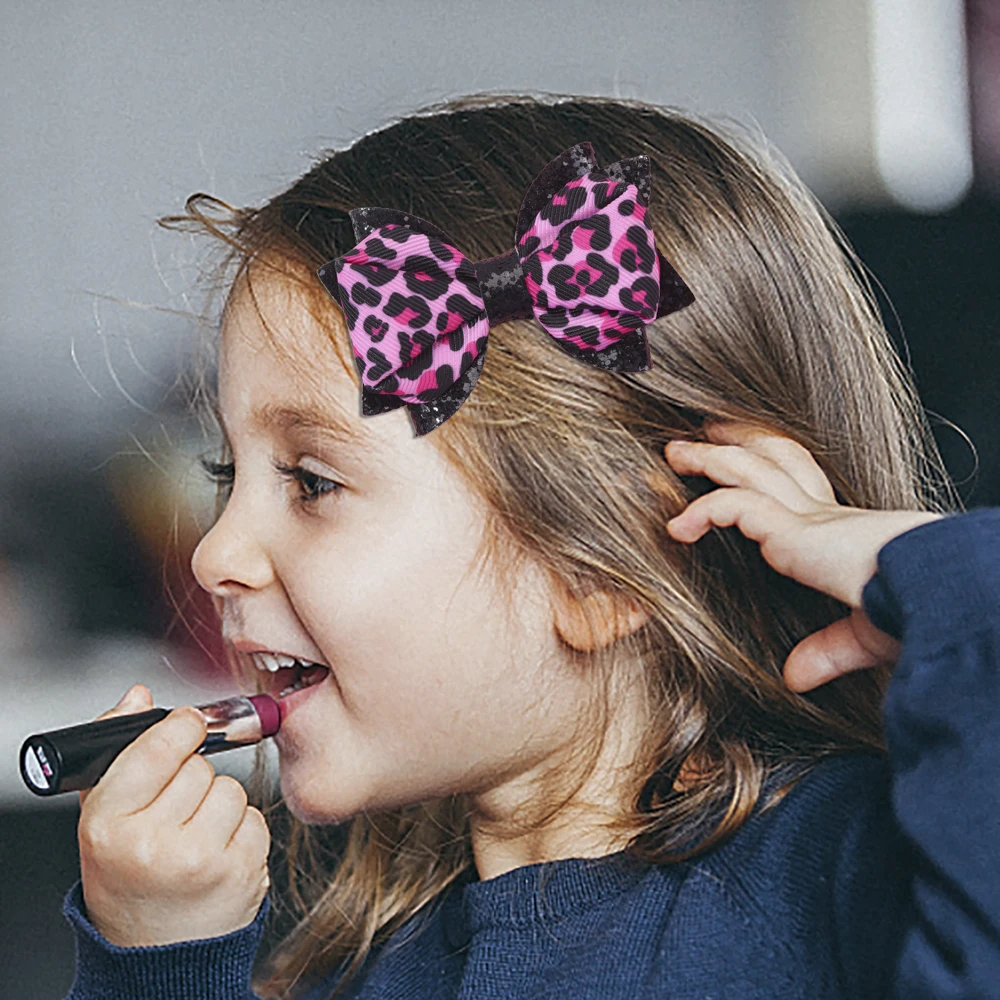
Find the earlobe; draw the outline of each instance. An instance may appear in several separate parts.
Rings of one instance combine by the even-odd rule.
[[[609,645],[618,639],[637,630],[647,623],[650,616],[633,602],[621,597],[617,600],[606,591],[596,591],[579,600],[572,599],[568,595],[554,602],[554,622],[557,632],[566,643],[578,651],[589,652]]]

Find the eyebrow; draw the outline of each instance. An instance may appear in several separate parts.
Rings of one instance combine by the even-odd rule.
[[[319,432],[346,446],[359,451],[371,446],[371,437],[367,432],[348,423],[334,411],[313,403],[295,404],[267,403],[253,409],[250,420],[254,426],[282,431],[303,430]],[[229,437],[220,408],[216,407],[216,415],[227,441]]]

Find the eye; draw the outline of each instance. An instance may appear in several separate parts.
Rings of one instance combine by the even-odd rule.
[[[221,486],[231,486],[234,480],[234,463],[218,463],[204,457],[200,457],[199,462],[210,480]]]
[[[320,476],[300,466],[289,466],[275,462],[274,467],[282,476],[299,484],[299,502],[305,505],[313,503],[323,496],[336,493],[344,487],[339,482]],[[203,457],[198,460],[210,480],[221,486],[231,487],[235,477],[235,466],[233,462],[222,464]]]
[[[298,482],[300,489],[300,502],[307,504],[314,502],[323,496],[336,493],[342,488],[342,484],[321,476],[299,466],[288,466],[275,462],[273,467],[286,478]]]

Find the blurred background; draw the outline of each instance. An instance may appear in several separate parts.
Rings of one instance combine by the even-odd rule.
[[[0,997],[62,1000],[74,977],[73,938],[59,911],[63,895],[77,877],[77,795],[37,798],[20,781],[16,754],[27,734],[93,719],[141,680],[161,706],[209,701],[232,692],[219,670],[211,608],[190,575],[189,555],[211,521],[213,491],[195,460],[216,445],[187,410],[180,376],[191,369],[202,333],[188,315],[203,306],[194,285],[203,250],[191,237],[158,229],[155,217],[181,210],[188,194],[203,190],[234,204],[258,204],[310,167],[312,153],[348,142],[419,105],[478,90],[545,91],[642,98],[751,124],[785,155],[837,220],[877,281],[880,308],[905,360],[911,364],[943,454],[967,507],[1000,505],[1000,287],[1000,3],[984,0],[638,0],[612,10],[606,4],[509,0],[502,8],[477,0],[301,0],[175,0],[154,5],[125,0],[6,0],[0,67],[3,174],[0,323],[0,860]],[[220,773],[248,774],[252,749],[212,758]]]

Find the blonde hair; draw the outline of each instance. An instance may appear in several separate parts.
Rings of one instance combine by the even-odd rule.
[[[520,200],[540,168],[568,146],[589,139],[601,165],[641,153],[651,157],[650,219],[659,247],[696,295],[692,306],[647,325],[653,369],[629,375],[598,370],[567,357],[532,321],[510,321],[492,328],[483,375],[465,404],[431,436],[488,510],[488,557],[500,583],[511,582],[522,559],[534,559],[571,598],[600,590],[637,604],[650,614],[645,627],[594,653],[569,652],[600,682],[592,713],[581,721],[582,756],[562,795],[523,822],[542,823],[571,798],[597,760],[610,712],[612,674],[625,669],[642,678],[655,719],[631,773],[631,809],[605,822],[628,836],[627,855],[654,865],[694,858],[732,835],[756,808],[765,779],[781,777],[768,808],[824,756],[853,751],[884,752],[880,713],[889,666],[855,672],[805,694],[791,692],[781,679],[784,660],[799,640],[848,613],[849,607],[773,571],[737,528],[713,529],[693,547],[671,540],[664,523],[715,483],[676,475],[663,459],[663,445],[675,437],[699,440],[705,418],[740,420],[779,430],[813,453],[843,505],[875,509],[954,511],[962,507],[934,442],[910,372],[894,350],[860,261],[831,217],[774,150],[734,128],[638,100],[489,94],[465,97],[425,108],[324,156],[303,176],[260,208],[236,208],[200,192],[186,200],[185,215],[164,217],[159,224],[212,234],[230,247],[218,273],[238,261],[237,279],[254,262],[289,281],[330,336],[350,376],[360,385],[341,315],[314,272],[356,243],[347,212],[357,206],[393,206],[422,216],[447,232],[473,261],[510,250]],[[379,944],[472,866],[466,797],[457,795],[388,812],[359,814],[335,830],[306,827],[270,798],[259,752],[253,795],[268,816],[288,868],[275,911],[293,924],[253,987],[263,996],[284,998],[340,966],[343,987]],[[202,203],[223,207],[229,218],[205,215]],[[695,780],[676,786],[686,761]]]

